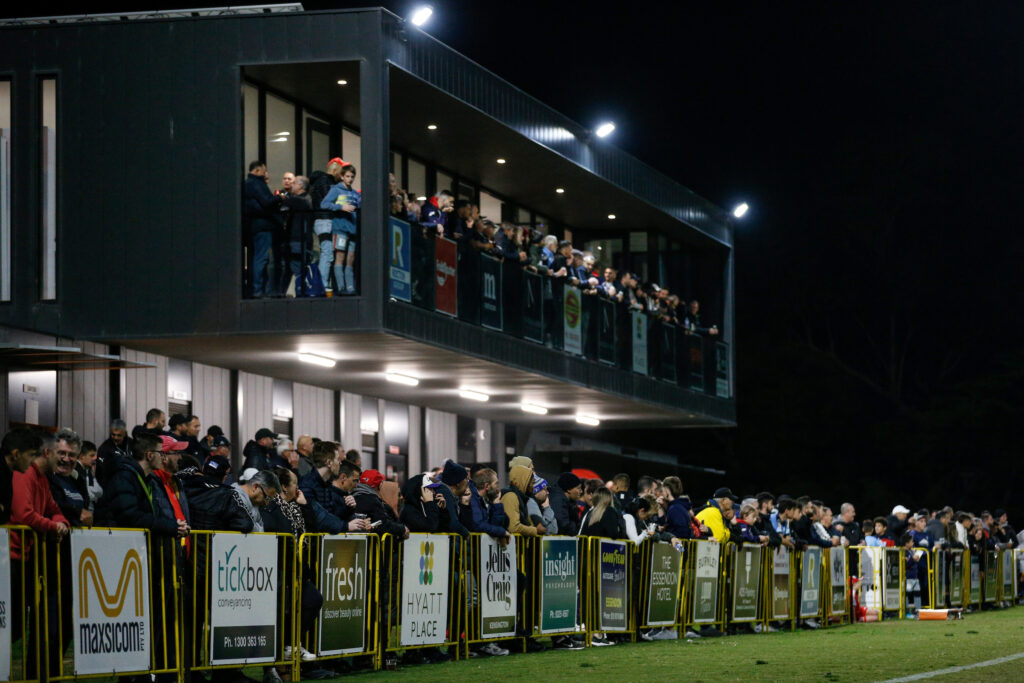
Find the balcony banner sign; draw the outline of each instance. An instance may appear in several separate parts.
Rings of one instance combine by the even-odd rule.
[[[565,286],[563,290],[564,345],[564,351],[577,355],[582,355],[583,351],[582,334],[583,326],[582,304],[580,291],[577,287]]]
[[[279,575],[277,537],[264,535],[214,534],[211,544],[210,580],[211,637],[211,665],[273,662],[277,651],[276,640]]]
[[[389,293],[392,298],[411,303],[411,259],[410,224],[394,217],[390,217],[390,252]]]
[[[628,606],[627,563],[629,555],[626,542],[600,540],[599,557],[600,571],[599,594],[599,622],[601,631],[625,631],[628,626],[627,614]]]
[[[480,574],[481,636],[485,638],[514,637],[516,629],[516,613],[518,590],[518,573],[516,563],[516,536],[511,536],[507,544],[502,544],[489,535],[481,535],[480,540]]]
[[[435,244],[435,310],[440,313],[456,317],[458,313],[457,302],[457,246],[454,241],[443,238],[437,238]]]
[[[544,343],[543,298],[542,278],[539,274],[523,270],[523,335],[525,339],[539,343]]]
[[[447,640],[449,568],[449,537],[426,534],[412,534],[403,543],[401,609],[400,617],[401,629],[400,641],[402,646],[441,644]]]
[[[502,305],[502,262],[497,258],[488,254],[482,254],[481,263],[481,323],[483,327],[499,331],[503,330]]]
[[[647,318],[640,310],[630,310],[631,322],[631,332],[632,364],[634,372],[644,375],[648,375],[648,331]]]
[[[76,597],[72,613],[74,640],[74,675],[105,674],[144,671],[150,667],[151,614],[147,541],[145,532],[121,530],[102,531],[76,530],[71,533],[72,595]]]
[[[579,569],[577,539],[573,537],[550,536],[541,538],[540,577],[540,633],[575,632],[579,592],[578,577]]]
[[[368,554],[366,537],[340,536],[325,536],[321,545],[320,582],[323,603],[320,613],[319,654],[325,655],[358,653],[364,650],[367,615],[367,585],[371,578],[367,567]]]

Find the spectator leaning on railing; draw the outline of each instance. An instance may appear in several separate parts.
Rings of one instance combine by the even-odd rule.
[[[19,428],[6,433],[0,446],[0,524],[9,524],[12,513],[13,487],[14,473],[25,473],[29,468],[42,445],[42,441],[38,434],[31,430],[24,428]]]

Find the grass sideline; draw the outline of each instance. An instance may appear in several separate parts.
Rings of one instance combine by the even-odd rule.
[[[683,678],[690,683],[728,681],[875,681],[975,663],[1024,651],[1024,609],[1017,608],[967,615],[963,620],[952,622],[895,621],[839,627],[832,629],[703,639],[695,642],[679,641],[642,642],[576,651],[555,651],[406,667],[399,670],[355,674],[360,681],[423,681],[473,679],[480,680],[547,680],[557,671],[560,676],[585,680],[665,681]],[[933,681],[1024,680],[1024,660],[935,677]]]

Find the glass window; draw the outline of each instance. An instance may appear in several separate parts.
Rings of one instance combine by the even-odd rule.
[[[500,223],[502,214],[502,201],[498,198],[485,191],[480,191],[480,215],[487,218],[496,223]]]
[[[57,198],[56,191],[57,148],[57,97],[55,77],[47,77],[40,80],[41,94],[41,122],[42,188],[41,265],[40,298],[44,300],[56,299]]]
[[[0,81],[0,300],[9,301],[11,297],[11,276],[10,272],[11,260],[10,244],[11,224],[11,175],[10,171],[11,151],[11,85],[9,81]]]
[[[436,174],[436,191],[439,192],[443,190],[447,190],[451,192],[453,188],[454,181],[453,177],[443,172],[439,171]]]
[[[242,84],[243,111],[244,143],[244,168],[247,172],[249,163],[259,158],[259,120],[258,89],[250,84]]]
[[[330,146],[330,124],[312,115],[308,111],[304,111],[303,121],[304,131],[298,131],[299,150],[302,162],[299,167],[306,170],[304,175],[310,176],[314,170],[325,170],[326,164],[331,157],[329,150]],[[306,135],[306,143],[302,144],[303,135]]]
[[[352,188],[358,191],[361,191],[361,179],[363,171],[361,160],[361,140],[358,134],[347,129],[342,130],[342,158],[347,162],[354,165],[356,169],[356,176]]]
[[[398,188],[405,188],[405,179],[402,170],[402,155],[397,152],[392,152],[391,171],[395,176]]]
[[[423,164],[410,158],[408,160],[408,184],[407,189],[409,193],[421,201],[426,200],[426,166]]]
[[[632,253],[644,253],[647,251],[648,243],[648,235],[646,232],[638,231],[630,232],[629,244],[629,248]]]
[[[523,226],[530,225],[531,221],[531,214],[529,210],[520,207],[516,209],[516,223]]]
[[[283,173],[295,171],[297,130],[295,132],[295,106],[287,101],[268,93],[266,97],[266,123],[267,145],[266,160],[271,190],[278,190],[282,188]]]

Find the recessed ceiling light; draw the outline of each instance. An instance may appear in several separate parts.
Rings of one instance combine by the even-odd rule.
[[[288,141],[288,137],[276,137],[269,140],[272,142],[286,142]]]
[[[556,188],[556,193],[560,194],[564,194],[565,191],[564,188]]]
[[[426,201],[428,197],[424,196],[419,196],[415,198],[418,201]]]
[[[276,136],[289,136],[291,132],[287,131],[284,131],[276,133]]]
[[[506,159],[502,158],[499,158],[496,160],[498,164],[504,164],[506,163]]]
[[[417,378],[402,374],[389,372],[390,373],[386,373],[386,380],[390,382],[401,384],[408,386],[417,386],[419,383],[419,379]]]
[[[344,79],[340,79],[336,81],[338,85],[343,86],[348,84],[348,81]]]
[[[522,402],[520,408],[525,412],[541,415],[546,415],[548,412],[548,408],[537,404],[526,402]]]
[[[324,367],[333,367],[337,364],[334,359],[316,354],[300,352],[297,355],[300,361]]]
[[[439,127],[435,124],[429,124],[427,127],[428,130],[435,130]]]
[[[600,426],[600,420],[594,417],[582,414],[577,414],[575,417],[576,422],[582,424],[590,426]]]
[[[459,394],[462,398],[481,402],[485,402],[489,400],[489,395],[481,392],[467,389],[460,389]]]
[[[608,214],[608,219],[610,220],[614,220],[616,219],[616,215],[614,214]]]

